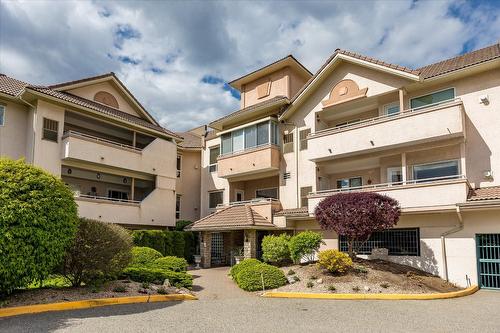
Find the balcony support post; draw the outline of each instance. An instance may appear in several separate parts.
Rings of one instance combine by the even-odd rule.
[[[404,151],[401,155],[401,163],[402,179],[402,183],[405,184],[406,184],[407,180],[407,167],[406,154]]]
[[[404,106],[404,94],[405,92],[403,88],[400,88],[398,92],[399,94],[399,102],[400,112],[401,112],[405,109]]]
[[[135,178],[132,178],[131,181],[131,196],[130,200],[135,200]]]
[[[460,145],[460,174],[466,176],[466,155],[465,142],[462,142]]]
[[[133,141],[132,145],[135,149],[136,145],[136,131],[133,131]]]

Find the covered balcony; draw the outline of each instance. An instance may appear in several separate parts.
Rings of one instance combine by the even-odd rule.
[[[399,112],[399,107],[397,103],[392,107],[390,103],[385,106],[385,110],[381,112],[376,105],[367,105],[355,112],[349,108],[345,110],[338,109],[334,110],[326,109],[318,113],[318,122],[323,125],[317,127],[316,131],[308,136],[308,159],[315,161],[321,161],[393,149],[431,142],[465,137],[465,130],[464,123],[465,119],[463,105],[461,99],[450,99],[443,101],[421,106]],[[343,113],[345,118],[339,118]]]

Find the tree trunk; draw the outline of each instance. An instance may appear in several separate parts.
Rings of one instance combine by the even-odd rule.
[[[351,239],[347,241],[348,247],[348,254],[350,258],[354,261],[356,258],[356,256],[354,250],[354,241],[356,240]]]

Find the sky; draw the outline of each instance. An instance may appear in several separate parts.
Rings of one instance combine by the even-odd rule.
[[[415,68],[495,43],[500,39],[500,1],[321,1],[317,2],[285,1],[252,2],[240,1],[71,1],[20,1],[0,0],[0,72],[29,83],[47,85],[101,74],[113,71],[146,108],[164,127],[176,131],[182,131],[205,124],[239,108],[239,93],[227,85],[230,81],[291,53],[312,72],[316,72],[323,62],[338,48],[354,51],[386,61]]]

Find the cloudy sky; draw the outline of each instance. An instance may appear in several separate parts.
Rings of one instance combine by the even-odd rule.
[[[218,117],[236,110],[239,106],[239,94],[225,83],[291,53],[314,73],[336,48],[343,48],[414,68],[494,43],[500,38],[500,2],[430,1],[400,1],[272,2],[118,1],[18,1],[0,0],[0,72],[31,83],[48,84],[77,79],[113,71],[160,122],[169,129],[180,131],[204,124]]]

